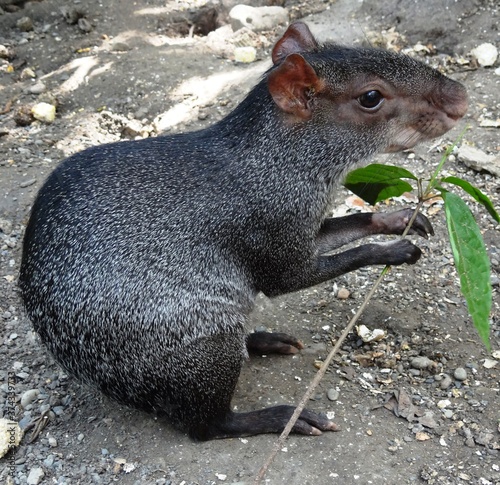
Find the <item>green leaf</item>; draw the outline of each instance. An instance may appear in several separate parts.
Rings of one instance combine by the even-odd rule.
[[[441,182],[450,183],[460,187],[475,199],[475,200],[483,205],[494,219],[496,222],[500,223],[500,215],[498,214],[489,198],[479,189],[471,184],[465,180],[452,176],[441,178]]]
[[[490,263],[479,228],[470,210],[461,198],[451,192],[443,191],[442,195],[445,203],[446,220],[456,268],[460,278],[462,292],[466,300],[473,323],[489,351],[489,317],[492,301],[492,295],[490,279]]]
[[[389,165],[377,164],[372,164],[352,171],[345,177],[344,186],[351,191],[367,202],[373,205],[378,202],[392,197],[396,197],[412,190],[414,188],[407,182],[400,179],[405,178],[416,180],[418,179],[408,170],[398,167]]]

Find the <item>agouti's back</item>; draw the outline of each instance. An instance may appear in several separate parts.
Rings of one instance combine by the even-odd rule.
[[[37,196],[25,235],[20,284],[27,312],[46,346],[65,369],[123,403],[165,414],[195,437],[203,439],[280,431],[291,413],[289,405],[243,414],[231,413],[230,402],[248,345],[254,348],[283,347],[283,336],[253,334],[247,343],[245,324],[257,292],[275,295],[304,288],[368,264],[415,263],[421,252],[407,241],[391,245],[366,245],[330,257],[322,254],[362,236],[375,233],[398,233],[406,215],[326,219],[334,188],[345,171],[378,152],[406,149],[423,140],[444,134],[464,115],[468,101],[462,86],[411,58],[372,49],[350,49],[333,45],[318,45],[304,23],[291,25],[273,51],[274,66],[233,113],[212,127],[197,132],[93,147],[66,159],[50,176]],[[313,435],[335,427],[332,423],[307,410],[294,430]],[[414,227],[421,236],[433,231],[423,216]],[[301,345],[291,339],[285,350],[294,352]]]

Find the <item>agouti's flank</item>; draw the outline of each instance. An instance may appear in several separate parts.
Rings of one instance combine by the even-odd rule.
[[[244,413],[233,413],[230,402],[248,349],[264,352],[296,353],[302,344],[288,335],[259,332],[247,335],[247,320],[258,291],[273,296],[309,287],[367,265],[416,263],[422,252],[408,240],[364,245],[331,256],[325,253],[370,234],[400,234],[409,218],[410,209],[387,214],[358,214],[334,219],[326,217],[336,184],[347,170],[379,152],[402,150],[446,132],[467,112],[467,97],[463,86],[411,58],[380,50],[318,44],[304,23],[292,24],[271,52],[274,65],[237,108],[219,123],[197,132],[109,144],[87,149],[65,160],[47,179],[34,204],[25,236],[20,281],[25,308],[44,344],[67,371],[122,403],[162,414],[198,440],[282,431],[294,408],[285,405]],[[337,427],[324,416],[305,410],[293,431],[311,436]],[[425,237],[433,231],[425,216],[418,217],[412,232]]]

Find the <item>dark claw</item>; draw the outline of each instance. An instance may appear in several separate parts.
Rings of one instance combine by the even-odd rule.
[[[433,236],[434,232],[433,228],[430,222],[427,217],[420,213],[418,213],[416,218],[411,227],[408,234],[416,234],[427,239],[429,235]]]
[[[340,427],[326,418],[326,416],[304,409],[299,418],[292,429],[293,432],[308,435],[318,435],[322,434],[321,431],[339,431]]]

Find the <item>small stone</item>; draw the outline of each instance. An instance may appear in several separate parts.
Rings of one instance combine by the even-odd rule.
[[[25,408],[32,403],[37,399],[40,393],[41,392],[37,389],[30,389],[32,390],[25,391],[21,397],[21,405],[24,409]]]
[[[199,113],[198,111],[198,117],[197,115],[198,120],[203,121],[207,119],[208,119],[209,115],[210,114],[206,111],[200,109]]]
[[[257,53],[255,48],[251,46],[247,46],[243,47],[234,47],[234,57],[236,62],[248,63],[255,62]]]
[[[465,369],[461,367],[458,368],[454,370],[454,378],[459,381],[465,381],[467,378],[467,373]]]
[[[23,431],[17,422],[3,418],[0,418],[0,458],[4,456],[8,452],[12,445],[17,447],[19,444],[23,435]]]
[[[133,138],[141,135],[141,133],[143,130],[143,125],[137,120],[129,120],[122,130],[122,134]]]
[[[15,55],[13,50],[4,45],[0,44],[0,58],[5,59],[10,59],[14,58]]]
[[[30,179],[20,183],[19,185],[21,188],[25,188],[30,186],[36,183],[36,179]]]
[[[32,19],[26,16],[19,19],[16,24],[18,28],[22,31],[27,32],[33,30],[34,27]]]
[[[41,102],[34,105],[31,111],[34,118],[40,121],[47,123],[52,123],[55,119],[56,111],[56,107],[52,104]]]
[[[31,78],[32,79],[36,78],[36,74],[32,68],[28,67],[26,68],[24,68],[21,73],[21,79],[27,79]]]
[[[232,8],[229,14],[231,26],[235,32],[241,28],[245,27],[255,31],[270,30],[274,28],[278,25],[288,23],[288,12],[285,8],[276,6],[254,7],[240,4]]]
[[[470,168],[476,171],[482,171],[484,170],[500,178],[500,157],[494,155],[490,155],[476,148],[467,145],[463,145],[458,149],[457,156],[459,161],[460,161]]]
[[[84,18],[80,18],[78,21],[78,27],[82,32],[87,33],[91,32],[93,28],[92,24],[86,19]]]
[[[498,55],[498,50],[493,44],[489,43],[483,43],[471,51],[471,53],[477,60],[479,65],[483,67],[487,67],[491,66],[496,62]]]
[[[426,441],[431,439],[431,436],[428,434],[424,432],[417,432],[416,435],[416,440],[419,441]]]
[[[489,359],[485,359],[483,366],[488,369],[494,368],[498,363],[498,361],[497,360]]]
[[[345,288],[340,288],[337,293],[337,298],[343,300],[345,300],[349,298],[350,296],[350,291]]]
[[[339,391],[333,388],[332,388],[327,391],[327,397],[330,401],[334,401],[338,400],[339,396]]]
[[[483,431],[482,431],[476,436],[475,437],[475,442],[483,446],[489,446],[494,439],[494,435],[491,433]]]
[[[127,51],[131,50],[131,47],[126,43],[122,41],[113,41],[111,44],[111,50],[117,52],[123,51]]]
[[[58,444],[56,438],[55,438],[51,436],[48,439],[49,446],[53,448],[57,447]]]
[[[84,434],[80,433],[77,437],[78,442],[79,441],[83,441],[84,437]]]
[[[7,235],[10,235],[13,229],[13,226],[11,221],[9,220],[0,218],[0,231]]]
[[[42,480],[45,474],[42,468],[40,467],[36,467],[31,469],[27,478],[27,484],[30,485],[38,485]]]
[[[376,329],[370,330],[367,326],[363,325],[358,325],[356,329],[358,335],[362,340],[364,342],[372,342],[382,340],[386,335],[385,331],[381,329]]]
[[[33,85],[28,88],[29,93],[34,94],[36,95],[41,94],[46,91],[46,87],[44,83],[42,82],[37,82],[37,83]]]
[[[452,385],[452,380],[450,376],[446,375],[445,374],[442,380],[439,385],[440,389],[444,390],[448,388]]]
[[[52,409],[52,410],[56,416],[62,416],[64,413],[64,407],[62,406],[54,406]]]
[[[61,8],[61,12],[65,20],[69,25],[73,25],[77,23],[79,19],[83,17],[83,12],[79,9],[74,7],[68,6],[64,6]]]
[[[432,360],[431,360],[427,357],[423,356],[420,356],[413,358],[410,363],[411,367],[415,369],[426,369],[430,367],[434,364]]]

